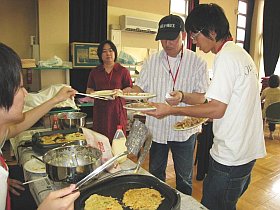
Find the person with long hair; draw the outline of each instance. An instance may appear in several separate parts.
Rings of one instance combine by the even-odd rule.
[[[118,56],[117,49],[114,43],[109,40],[105,40],[98,45],[97,53],[100,63],[100,65],[92,69],[89,75],[88,80],[86,93],[94,93],[94,91],[123,89],[132,86],[132,82],[130,74],[127,68],[124,67],[116,61]],[[122,107],[126,104],[125,99],[117,97],[113,100],[106,101],[98,99],[95,99],[93,110],[93,130],[102,134],[108,137],[111,144],[118,125],[121,125],[124,132],[126,135],[127,119],[127,111]]]

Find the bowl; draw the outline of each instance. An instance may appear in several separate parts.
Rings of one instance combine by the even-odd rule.
[[[60,113],[57,115],[60,128],[61,129],[71,129],[75,128],[84,127],[85,126],[86,118],[87,114],[82,112],[62,112],[64,113]]]
[[[43,161],[46,166],[46,171],[48,176],[52,181],[59,182],[77,183],[79,181],[94,170],[101,165],[102,152],[99,149],[91,147],[76,145],[72,145],[70,146],[58,147],[54,149],[50,150],[43,155]]]

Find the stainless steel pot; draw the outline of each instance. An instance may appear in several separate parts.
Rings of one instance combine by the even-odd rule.
[[[75,128],[84,127],[86,122],[86,118],[87,114],[82,112],[62,112],[64,113],[60,113],[57,115],[60,128],[63,129],[71,129]]]
[[[46,171],[50,179],[54,181],[61,182],[76,183],[94,170],[101,165],[101,161],[102,153],[101,151],[95,148],[78,145],[72,145],[70,146],[60,147],[50,150],[43,155],[43,161],[46,165]]]

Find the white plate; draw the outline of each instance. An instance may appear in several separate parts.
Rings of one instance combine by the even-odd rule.
[[[115,94],[117,92],[114,90],[103,90],[99,91],[96,91],[92,93],[91,94],[91,95],[96,96],[111,96]]]
[[[186,124],[186,126],[181,128],[177,128],[176,125],[173,125],[174,130],[181,131],[192,129],[201,125],[207,121],[209,119],[207,118],[199,118],[199,121],[188,126]],[[184,120],[180,121],[181,122],[182,122],[186,120],[194,119],[198,119],[194,117],[185,117]]]
[[[155,94],[147,93],[126,93],[122,95],[119,95],[119,97],[121,97],[127,100],[136,100],[147,99],[152,98],[156,96]]]
[[[126,109],[136,111],[149,111],[156,110],[156,107],[148,105],[145,103],[130,103],[132,104],[128,104],[124,106],[122,106]]]
[[[24,169],[29,172],[34,173],[46,173],[46,171],[45,164],[34,158],[32,159],[31,159],[24,164]]]

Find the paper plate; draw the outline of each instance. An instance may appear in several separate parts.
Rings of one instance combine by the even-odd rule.
[[[200,118],[190,117],[186,117],[181,121],[180,121],[173,125],[174,130],[180,131],[192,129],[203,124],[204,123],[209,119],[207,118]]]
[[[118,96],[121,97],[127,100],[136,100],[147,99],[152,98],[156,96],[155,94],[147,93],[125,93],[121,95]]]
[[[124,106],[122,106],[126,109],[136,111],[149,111],[156,110],[156,107],[150,105],[146,103],[130,103],[132,104],[128,104]]]
[[[92,93],[91,94],[91,95],[96,96],[111,96],[115,94],[117,92],[114,90],[103,90],[99,91],[96,91]]]
[[[34,159],[31,159],[24,164],[24,169],[29,172],[34,173],[46,173],[46,169],[45,164],[36,159],[32,158]]]

